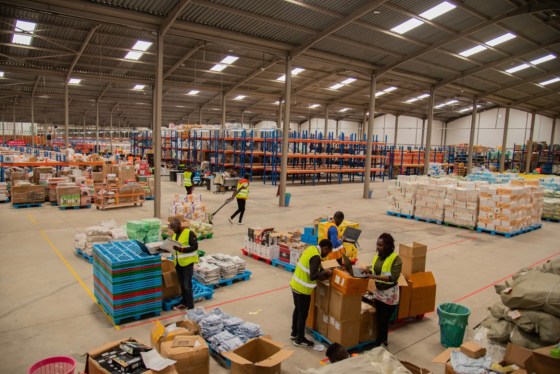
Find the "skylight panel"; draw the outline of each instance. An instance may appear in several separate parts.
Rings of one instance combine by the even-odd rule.
[[[132,48],[134,50],[146,52],[145,51],[153,44],[150,42],[138,40]]]
[[[201,91],[196,90],[191,90],[186,94],[192,96],[198,95],[197,94]]]
[[[393,91],[397,89],[397,87],[393,86],[387,88],[383,91],[386,92],[388,93]]]
[[[234,100],[242,100],[248,96],[245,95],[239,95],[235,97]]]
[[[145,85],[142,85],[138,84],[134,86],[133,89],[134,90],[143,90],[145,87]]]
[[[347,85],[352,83],[356,81],[356,79],[354,78],[348,78],[341,82],[342,84]]]
[[[464,57],[468,57],[475,54],[485,50],[488,48],[482,45],[478,45],[469,49],[459,53],[460,55]]]
[[[439,104],[433,107],[436,109],[440,109],[440,108],[454,104],[458,102],[457,100],[450,100],[449,101],[442,103]]]
[[[423,24],[424,22],[419,20],[415,18],[412,18],[391,29],[391,31],[392,31],[399,34],[403,34]]]
[[[221,63],[224,64],[229,65],[233,63],[238,60],[239,57],[231,55],[229,55],[222,59]]]
[[[330,89],[335,90],[336,90],[344,86],[352,83],[356,81],[358,79],[352,78],[348,78],[338,83],[331,86]]]
[[[213,71],[220,72],[224,70],[229,65],[223,64],[216,64],[209,70]]]
[[[68,85],[69,84],[74,85],[76,85],[80,84],[81,80],[82,79],[73,78],[69,79]]]
[[[291,74],[292,76],[296,76],[306,70],[303,68],[294,68],[293,70],[292,68]],[[276,79],[278,81],[285,81],[286,77],[284,74]]]
[[[137,51],[130,51],[125,55],[125,59],[132,60],[139,60],[143,54],[143,52]]]
[[[311,109],[312,109],[316,108],[320,106],[320,104],[313,104],[308,107]]]
[[[27,21],[17,20],[16,23],[14,32],[24,32],[33,33],[36,27],[36,23]]]
[[[556,58],[556,55],[552,54],[549,54],[547,55],[531,61],[529,62],[533,65],[537,65],[551,60]]]
[[[504,71],[510,74],[515,73],[515,72],[523,70],[530,67],[530,65],[525,63],[520,65],[519,65],[506,70]]]
[[[546,81],[540,82],[539,85],[544,86],[555,83],[560,81],[560,78],[557,77]]]
[[[0,71],[0,78],[3,78],[5,73],[2,71]]]
[[[341,83],[337,83],[330,87],[331,88],[329,89],[336,90],[344,86],[345,85]]]
[[[509,32],[484,43],[490,46],[494,46],[498,45],[515,38],[517,36],[513,34]]]
[[[349,111],[351,109],[349,108],[343,108],[338,111],[342,113]]]
[[[456,8],[456,6],[446,1],[444,1],[438,5],[420,14],[420,16],[426,19],[431,20]]]

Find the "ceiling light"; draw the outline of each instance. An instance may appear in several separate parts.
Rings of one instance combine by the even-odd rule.
[[[125,59],[132,60],[139,60],[140,58],[143,54],[143,52],[135,51],[130,51],[125,55]]]
[[[344,84],[340,83],[339,83],[332,85],[330,88],[330,89],[335,90],[336,90],[344,86]]]
[[[320,106],[320,104],[313,104],[308,107],[311,109],[312,109],[316,108]]]
[[[193,96],[197,95],[200,91],[196,90],[192,90],[188,92],[187,95]]]
[[[142,85],[138,84],[134,86],[133,89],[134,90],[143,90],[145,87],[145,85]]]
[[[488,48],[482,45],[478,45],[474,47],[459,53],[460,55],[464,57],[468,57],[475,54],[487,49]]]
[[[455,100],[449,100],[449,101],[442,103],[439,104],[433,107],[436,109],[439,109],[445,106],[451,105],[456,103],[459,101]]]
[[[354,78],[348,78],[341,82],[342,84],[347,85],[352,83],[356,81],[356,79]]]
[[[530,67],[530,65],[525,63],[520,65],[519,65],[509,69],[505,70],[505,72],[511,74],[521,70],[523,70],[529,67]]]
[[[547,55],[531,61],[529,62],[533,65],[537,65],[545,62],[556,58],[557,57],[553,54],[549,54]]]
[[[293,70],[292,68],[291,74],[292,76],[296,76],[302,72],[306,70],[302,68],[294,68]],[[285,81],[286,76],[284,74],[276,79],[278,81]]]
[[[423,24],[424,22],[419,20],[415,18],[412,18],[391,29],[391,31],[392,31],[399,34],[403,34]]]
[[[350,110],[350,108],[344,108],[342,109],[341,109],[338,111],[343,113],[346,112]]]
[[[222,71],[226,68],[227,68],[228,65],[224,64],[216,64],[209,70],[214,71],[220,72]]]
[[[134,50],[143,51],[145,51],[153,44],[150,42],[138,40],[132,48]]]
[[[339,83],[333,85],[329,88],[335,90],[340,88],[344,86],[352,83],[356,81],[358,79],[352,78],[348,78]]]
[[[36,23],[18,20],[17,20],[14,28],[14,32],[12,40],[12,43],[16,44],[29,45],[31,44],[32,37],[33,36],[29,34],[33,34],[36,26]]]
[[[472,111],[472,106],[468,107],[467,107],[460,110],[458,110],[458,112],[463,113],[468,111]],[[481,105],[477,105],[477,109],[481,108],[482,107]]]
[[[484,43],[490,46],[495,46],[503,43],[512,39],[516,37],[517,36],[509,32],[505,34],[488,41]]]
[[[75,85],[80,84],[81,80],[82,79],[71,78],[68,83],[69,84]]]
[[[379,91],[375,93],[375,97],[381,96],[387,93],[388,92],[383,91]]]
[[[239,95],[235,97],[234,100],[242,100],[248,96],[245,95]]]
[[[17,32],[24,32],[33,33],[36,26],[36,23],[32,22],[17,20],[16,23],[14,31]]]
[[[239,57],[231,55],[229,55],[227,56],[221,60],[221,63],[224,64],[228,65],[231,64],[237,60],[238,60]]]
[[[417,97],[417,99],[420,99],[418,100],[426,98],[430,96],[429,94],[423,94]]]
[[[546,81],[540,82],[539,85],[544,86],[555,83],[560,81],[560,78],[557,77]]]
[[[393,91],[397,89],[397,87],[392,86],[387,88],[383,91],[386,92],[388,93]]]
[[[5,73],[1,71],[0,72],[0,78],[3,78]]]
[[[180,108],[185,108],[185,106],[183,105],[178,105],[175,107]]]

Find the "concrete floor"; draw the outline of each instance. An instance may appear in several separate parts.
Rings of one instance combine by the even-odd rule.
[[[40,208],[14,209],[8,204],[0,204],[0,280],[0,373],[23,373],[33,363],[45,357],[59,355],[70,355],[79,361],[78,369],[83,369],[85,360],[84,353],[102,344],[130,336],[149,343],[150,319],[116,327],[100,310],[93,298],[92,265],[74,255],[73,236],[101,220],[114,219],[122,226],[127,220],[152,217],[153,202],[146,202],[142,208],[127,208],[99,211],[94,209],[62,211],[48,205]],[[244,236],[249,226],[274,227],[283,230],[297,229],[310,224],[314,218],[342,209],[349,220],[359,222],[364,230],[361,240],[360,262],[371,263],[376,239],[383,232],[390,232],[399,243],[422,242],[429,246],[427,269],[433,271],[438,284],[437,302],[456,301],[471,308],[470,326],[474,326],[487,316],[487,309],[497,298],[492,286],[519,269],[560,255],[558,244],[560,223],[544,223],[540,230],[509,239],[466,230],[385,216],[386,185],[377,182],[372,200],[362,200],[362,184],[309,186],[288,185],[292,198],[289,209],[277,207],[276,187],[257,181],[252,186],[244,226],[230,225],[226,219],[235,209],[235,203],[229,205],[215,218],[215,238],[200,242],[200,248],[208,253],[240,254]],[[216,290],[213,300],[200,302],[196,305],[210,308],[218,306],[226,312],[261,325],[264,332],[278,341],[290,344],[289,333],[292,300],[288,285],[292,274],[246,257],[252,280]],[[390,333],[388,350],[401,359],[409,361],[438,373],[443,373],[443,368],[431,363],[431,359],[443,349],[439,342],[437,314],[431,312],[423,320],[410,323]],[[295,354],[283,364],[283,372],[290,373],[319,365],[324,353],[293,347]],[[174,193],[184,193],[183,189],[172,182],[163,182],[163,215],[167,216],[167,207]],[[215,195],[204,189],[198,189],[210,211],[219,206],[229,195]],[[228,372],[211,359],[211,373]],[[171,311],[162,313],[162,319],[179,314]]]

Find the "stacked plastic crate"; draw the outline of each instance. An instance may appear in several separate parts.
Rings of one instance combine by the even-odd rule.
[[[144,252],[135,241],[124,241],[93,245],[93,255],[94,295],[105,311],[112,319],[115,324],[120,324],[122,320],[131,318],[136,320],[148,316],[159,315],[162,307],[162,283],[161,258],[157,256],[152,256]]]
[[[413,216],[415,213],[415,203],[417,191],[417,176],[409,176],[399,175],[396,180],[389,181],[388,187],[387,198],[388,206],[387,211],[390,213],[399,213],[404,215]]]

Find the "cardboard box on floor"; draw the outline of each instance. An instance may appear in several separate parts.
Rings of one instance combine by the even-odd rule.
[[[544,347],[532,351],[532,355],[525,361],[525,367],[529,373],[548,374],[557,374],[560,370],[560,358],[555,358],[550,355],[550,351],[556,346],[549,346],[548,347]]]
[[[181,290],[180,285],[176,271],[175,267],[174,262],[166,259],[162,259],[162,295],[163,299],[171,298],[177,296],[181,295]]]
[[[150,338],[151,346],[155,348],[159,352],[161,352],[161,344],[165,342],[174,340],[175,337],[180,336],[189,336],[198,335],[200,330],[198,324],[190,320],[184,320],[183,314],[167,321],[166,325],[164,325],[158,320],[155,321],[150,332]],[[166,327],[175,324],[176,328],[171,331],[167,332]]]
[[[109,351],[113,348],[118,347],[122,342],[129,341],[133,341],[138,342],[138,340],[131,338],[121,340],[105,344],[101,346],[91,350],[87,352],[87,359],[85,369],[85,374],[112,374],[100,366],[93,358],[97,357],[105,352]],[[160,371],[147,370],[142,374],[178,374],[178,372],[174,366],[170,366],[165,369]]]
[[[508,343],[503,361],[499,364],[503,366],[516,365],[520,368],[509,372],[508,374],[527,374],[525,367],[525,362],[533,355],[533,351],[524,348],[514,344]],[[460,350],[460,348],[448,348],[433,359],[432,362],[436,363],[445,364],[445,374],[461,374],[454,371],[450,361],[451,352],[454,351]],[[467,342],[465,343],[476,344],[471,342]]]
[[[177,371],[182,374],[209,374],[209,351],[207,342],[200,336],[190,336],[181,335],[173,337],[173,340],[162,342],[160,354],[164,357],[177,361],[174,365]]]
[[[432,272],[424,272],[420,273],[415,273],[408,277],[409,282],[412,286],[411,291],[409,312],[409,316],[418,316],[426,313],[431,312],[435,309],[436,291],[436,283],[434,278]]]
[[[270,337],[259,337],[248,341],[248,342],[232,351],[223,353],[223,356],[231,361],[231,374],[281,374],[281,362],[287,359],[295,352],[284,349],[284,344],[273,341]]]
[[[407,278],[411,275],[418,272],[424,272],[425,270],[427,250],[427,246],[423,244],[414,242],[413,241],[412,245],[400,244],[399,247],[399,256],[402,261],[402,274],[406,276]]]

